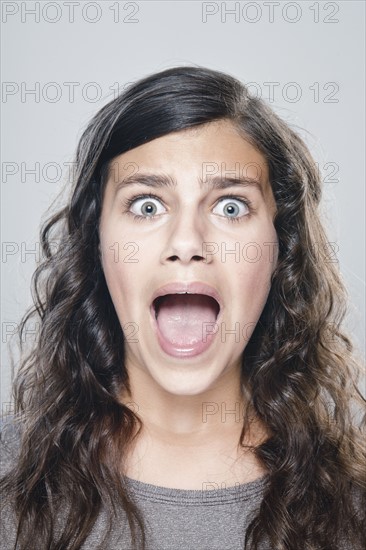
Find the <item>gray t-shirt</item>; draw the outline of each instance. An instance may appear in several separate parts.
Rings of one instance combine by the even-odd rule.
[[[208,481],[202,490],[191,490],[175,489],[157,486],[128,478],[127,482],[131,496],[141,512],[145,521],[147,538],[147,550],[243,550],[246,528],[260,505],[269,475],[254,481],[232,487],[220,487]],[[103,508],[91,532],[83,546],[83,550],[128,550],[132,549],[128,522],[120,522],[114,526],[106,542],[102,543],[107,529],[107,515]],[[14,464],[19,447],[19,437],[12,424],[8,423],[1,432],[1,476]],[[15,523],[11,511],[7,508],[2,511],[0,548],[4,550],[13,550],[15,537]],[[269,546],[264,545],[262,550],[267,550]]]

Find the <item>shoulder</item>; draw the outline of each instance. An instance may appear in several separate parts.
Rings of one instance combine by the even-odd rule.
[[[21,441],[21,424],[15,420],[15,417],[10,415],[0,420],[0,477],[3,477],[13,466],[19,454]]]

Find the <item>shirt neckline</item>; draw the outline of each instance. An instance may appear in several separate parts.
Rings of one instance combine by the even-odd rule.
[[[180,489],[165,487],[144,482],[125,476],[126,485],[130,492],[139,499],[155,502],[162,502],[182,505],[223,504],[228,504],[246,501],[261,494],[269,480],[269,474],[268,474],[249,482],[239,484],[229,487],[221,486],[212,482],[206,482],[202,489]]]

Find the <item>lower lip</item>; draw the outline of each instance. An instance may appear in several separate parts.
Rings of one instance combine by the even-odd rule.
[[[210,347],[218,332],[217,330],[214,334],[208,334],[205,342],[199,342],[193,346],[189,348],[178,348],[164,338],[161,333],[157,324],[155,316],[155,311],[152,305],[150,311],[152,318],[154,331],[157,337],[160,346],[163,351],[170,356],[177,358],[185,358],[194,357],[200,355],[206,351]],[[218,323],[219,318],[221,313],[221,310],[215,322]]]

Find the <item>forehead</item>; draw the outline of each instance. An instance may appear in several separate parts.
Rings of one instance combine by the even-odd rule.
[[[161,171],[168,172],[174,177],[181,179],[187,174],[195,173],[236,177],[241,176],[260,180],[265,188],[268,183],[268,168],[266,160],[262,153],[248,141],[230,121],[220,120],[199,126],[174,132],[152,140],[116,157],[111,164],[114,168],[119,165],[118,174],[123,174],[122,168],[128,166],[131,162],[138,170]]]

